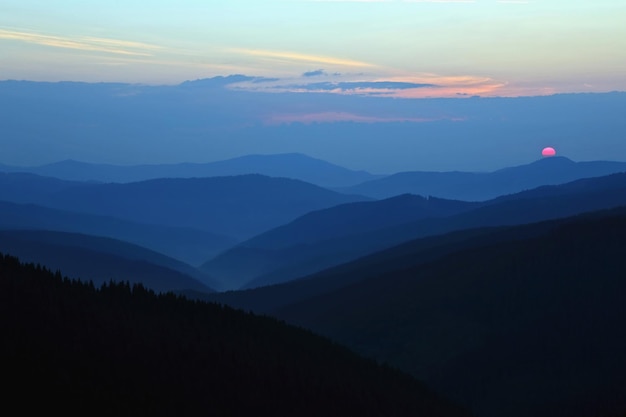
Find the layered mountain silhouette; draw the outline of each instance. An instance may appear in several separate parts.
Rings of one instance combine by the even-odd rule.
[[[369,200],[365,197],[342,194],[298,180],[269,177],[257,174],[223,177],[176,179],[159,179],[130,183],[101,183],[97,184],[68,182],[27,174],[4,174],[0,189],[0,199],[16,202],[26,202],[59,209],[114,217],[135,222],[173,227],[193,228],[240,239],[248,238],[292,220],[310,211],[330,207],[342,203]],[[58,185],[54,188],[40,184],[50,182]]]
[[[325,187],[348,187],[381,177],[367,172],[350,170],[328,162],[297,153],[285,153],[287,154],[249,155],[207,163],[183,163],[173,164],[127,165],[98,164],[69,160],[39,166],[23,167],[0,165],[0,170],[7,172],[25,172],[67,180],[127,183],[162,178],[184,178],[229,176],[249,174],[259,174],[274,177],[282,177],[296,179]]]
[[[578,180],[570,183],[552,186],[545,186],[479,203],[455,202],[437,199],[421,199],[434,208],[447,206],[457,212],[440,209],[439,213],[415,210],[413,204],[421,198],[408,196],[384,201],[368,202],[338,207],[310,214],[287,225],[242,243],[208,261],[200,268],[226,283],[232,278],[231,290],[243,282],[243,287],[252,287],[279,283],[298,278],[401,243],[416,238],[478,227],[522,224],[578,214],[587,211],[615,207],[626,203],[626,174],[621,174]],[[377,214],[369,222],[367,226],[342,228],[341,223],[352,224],[349,220],[352,216],[357,224],[362,208]],[[390,211],[387,217],[387,208],[390,204],[397,207],[396,213],[403,210],[407,217],[400,216],[395,224]],[[417,216],[416,220],[410,221],[409,216]]]
[[[374,241],[344,245],[343,240],[421,219],[445,217],[475,208],[480,204],[423,197],[408,194],[378,201],[349,203],[311,212],[285,225],[271,230],[246,241],[228,250],[202,265],[201,269],[215,277],[224,277],[222,289],[234,289],[244,286],[260,286],[280,282],[279,278],[263,280],[259,278],[276,271],[288,272],[293,277],[324,268],[330,264],[352,259],[355,255],[380,248],[383,242]],[[333,244],[334,241],[342,241],[339,245]]]
[[[406,193],[469,201],[482,201],[492,199],[502,195],[515,193],[545,185],[556,185],[584,178],[595,177],[626,171],[626,162],[600,161],[576,162],[564,157],[551,157],[538,160],[530,164],[502,169],[491,172],[404,172],[398,173],[350,187],[340,189],[341,191],[380,199]]]
[[[526,225],[477,229],[417,240],[301,280],[263,288],[215,294],[211,299],[270,315],[325,335],[365,355],[394,365],[425,381],[441,393],[467,406],[477,416],[614,416],[626,409],[626,361],[622,353],[626,347],[626,332],[622,324],[626,309],[621,296],[625,290],[626,211],[624,207]]]
[[[37,263],[53,271],[60,270],[72,277],[86,282],[91,281],[97,286],[110,281],[119,282],[141,283],[146,287],[158,292],[179,291],[211,292],[215,291],[210,287],[214,284],[210,276],[184,263],[136,245],[114,239],[73,233],[36,230],[0,230],[0,251],[18,257],[26,262]]]
[[[235,239],[209,232],[191,228],[171,227],[129,221],[118,218],[49,208],[32,204],[20,204],[0,201],[0,229],[23,229],[61,231],[107,237],[125,241],[153,250],[195,266],[206,261],[207,256],[214,256],[237,243]]]

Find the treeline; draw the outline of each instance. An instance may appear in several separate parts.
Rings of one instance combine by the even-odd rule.
[[[68,415],[163,416],[207,415],[222,416],[272,415],[277,416],[447,416],[467,415],[462,410],[435,395],[416,380],[396,370],[359,357],[351,351],[314,334],[270,318],[215,304],[191,300],[172,293],[155,293],[139,284],[113,281],[96,288],[92,283],[74,280],[35,264],[21,263],[18,258],[0,254],[0,327],[3,370],[5,407],[17,407],[19,415],[43,409]]]

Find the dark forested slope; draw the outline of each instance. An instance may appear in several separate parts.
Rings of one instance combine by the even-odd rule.
[[[119,283],[97,287],[69,279],[32,264],[21,264],[17,258],[0,254],[0,354],[5,362],[3,370],[5,408],[18,410],[23,415],[39,411],[42,406],[51,411],[62,411],[64,415],[171,416],[206,415],[225,416],[464,416],[464,412],[437,397],[415,380],[388,367],[382,367],[320,337],[269,318],[257,316],[218,305],[192,301],[169,293],[158,295],[142,287]]]
[[[626,216],[623,209],[576,217],[548,228],[540,235],[526,234],[527,226],[520,226],[518,236],[512,235],[509,241],[495,240],[491,245],[482,237],[480,245],[464,248],[427,263],[417,252],[412,266],[406,253],[401,264],[391,257],[386,267],[377,264],[378,274],[340,289],[274,311],[276,316],[326,335],[364,354],[390,363],[425,381],[444,394],[466,405],[477,415],[487,417],[565,416],[580,417],[610,415],[626,409],[626,302]]]

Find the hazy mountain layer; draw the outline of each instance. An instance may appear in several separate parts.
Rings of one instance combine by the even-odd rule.
[[[136,245],[114,239],[71,233],[34,230],[1,230],[0,235],[0,251],[18,257],[26,262],[36,262],[54,271],[60,270],[73,277],[85,281],[92,281],[97,285],[113,280],[118,282],[123,281],[141,284],[157,292],[189,290],[203,292],[212,292],[213,281],[211,277],[184,263]]]
[[[112,238],[121,240],[145,247],[193,265],[198,265],[206,260],[207,255],[212,256],[236,244],[236,239],[196,229],[163,226],[140,223],[107,216],[101,216],[56,209],[29,204],[17,204],[4,201],[0,201],[0,229],[36,229],[71,232]]]
[[[336,224],[332,216],[311,214],[276,231],[276,235],[285,237],[277,248],[275,243],[260,237],[261,242],[267,242],[268,246],[249,244],[245,242],[209,261],[201,268],[223,281],[230,279],[237,283],[257,274],[246,286],[269,285],[299,278],[316,272],[401,243],[412,239],[478,227],[522,224],[578,214],[587,211],[609,208],[626,204],[626,174],[614,174],[609,176],[577,180],[570,183],[554,186],[546,186],[498,198],[479,204],[477,208],[442,217],[438,216],[398,224],[371,230],[366,227],[360,232],[356,228],[352,234],[324,240],[307,240],[306,236],[317,236],[316,230],[334,230]],[[316,226],[305,222],[307,218],[319,220]],[[289,247],[287,237],[291,237],[294,244]],[[321,214],[331,214],[337,212],[333,209]],[[382,202],[367,203],[374,207]],[[348,218],[350,206],[345,206],[346,212]],[[308,224],[307,228],[301,228],[301,224]],[[263,236],[274,236],[272,232]],[[459,209],[464,205],[457,203]],[[380,215],[385,216],[384,210]]]
[[[302,274],[325,267],[330,257],[335,262],[345,259],[349,260],[355,250],[366,250],[350,245],[343,247],[335,245],[325,245],[328,241],[358,235],[425,218],[439,218],[469,210],[479,204],[433,198],[429,199],[408,194],[380,201],[349,203],[311,212],[291,222],[250,239],[226,251],[202,265],[201,269],[216,277],[224,277],[224,289],[234,289],[242,286],[259,286],[279,282],[278,280],[258,281],[259,277],[294,266],[305,266],[305,270],[293,271]],[[375,243],[372,248],[380,248]]]
[[[47,177],[27,176],[28,182],[21,181],[23,174],[4,174],[6,180],[0,184],[0,198],[11,201],[18,201],[12,191],[22,182],[22,187],[19,202],[29,202],[59,209],[115,217],[131,221],[164,226],[193,228],[242,239],[250,237],[290,221],[310,211],[348,202],[368,200],[364,197],[345,195],[297,180],[269,177],[255,174],[238,176],[182,179],[160,179],[123,184],[115,183],[98,184],[82,183],[68,185],[64,182],[62,188],[49,190],[39,184],[52,181]]]
[[[614,173],[626,171],[626,162],[599,161],[581,162],[575,162],[563,157],[552,157],[542,159],[530,164],[513,167],[485,173],[477,172],[403,172],[370,181],[351,187],[341,188],[340,191],[368,196],[374,198],[385,198],[400,194],[407,193],[451,199],[470,201],[482,201],[492,199],[502,195],[511,194],[545,185],[553,185],[565,183],[584,178],[602,176]]]
[[[354,171],[303,154],[289,153],[291,154],[250,155],[213,162],[203,163],[156,164],[148,165],[120,165],[88,163],[70,160],[32,167],[0,166],[0,170],[11,172],[27,172],[67,180],[127,183],[160,178],[183,178],[228,176],[250,174],[260,174],[269,176],[297,179],[324,187],[343,187],[355,185],[379,177],[363,171]]]

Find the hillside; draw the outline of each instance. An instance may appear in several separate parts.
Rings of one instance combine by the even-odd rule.
[[[156,295],[142,287],[122,283],[97,287],[86,285],[30,264],[23,264],[16,258],[4,255],[0,259],[0,327],[4,336],[0,354],[7,362],[2,375],[12,383],[5,387],[5,407],[16,407],[24,414],[40,412],[41,404],[70,416],[89,414],[99,416],[123,415],[182,416],[208,415],[231,416],[345,416],[468,416],[463,411],[438,397],[415,380],[389,367],[382,367],[316,335],[271,319],[213,304],[192,301],[169,294]],[[37,401],[23,401],[33,395],[37,395]]]
[[[345,286],[316,293],[307,298],[297,294],[290,305],[287,300],[294,289],[315,283],[315,277],[299,282],[241,292],[242,300],[268,299],[279,294],[275,308],[265,305],[271,315],[323,334],[369,357],[392,364],[423,380],[445,395],[465,405],[477,416],[496,417],[504,415],[513,417],[566,415],[572,417],[617,415],[626,409],[626,362],[622,353],[626,348],[626,332],[623,326],[626,309],[621,296],[626,290],[626,257],[626,209],[622,208],[538,224],[494,229],[492,234],[480,233],[465,240],[451,239],[451,251],[443,241],[440,247],[414,243],[403,245],[375,259],[364,259],[326,279],[326,283],[343,279]],[[246,302],[238,304],[238,293],[216,294],[215,298],[250,308]],[[365,274],[360,280],[353,275]]]
[[[407,194],[383,200],[349,203],[310,212],[285,225],[277,227],[243,242],[209,260],[200,266],[201,270],[216,277],[223,277],[224,289],[267,285],[280,282],[280,279],[269,279],[264,282],[259,277],[294,266],[302,274],[309,272],[311,267],[317,270],[327,267],[327,258],[337,262],[350,259],[350,255],[356,250],[365,251],[357,245],[328,245],[329,241],[343,239],[427,218],[441,218],[471,210],[480,204],[423,197]],[[373,243],[374,250],[380,247]]]
[[[250,287],[280,283],[299,278],[417,238],[475,228],[523,224],[573,215],[588,211],[605,209],[626,204],[626,174],[621,173],[602,177],[583,179],[560,185],[546,186],[501,197],[481,203],[454,203],[459,213],[445,216],[433,215],[429,217],[394,225],[388,220],[389,226],[373,230],[363,227],[361,233],[356,227],[353,233],[326,240],[305,240],[309,235],[300,225],[307,219],[319,220],[316,225],[318,230],[341,230],[341,226],[336,226],[330,216],[325,216],[321,213],[312,213],[288,225],[259,237],[260,242],[269,242],[268,247],[252,244],[256,239],[241,244],[215,258],[202,266],[203,270],[221,280],[231,279],[235,282],[241,282],[242,277],[256,276],[243,285]],[[280,246],[263,236],[283,236]],[[368,203],[370,207],[384,206],[395,199],[391,199],[386,203],[381,202]],[[428,199],[429,201],[446,203],[446,200]],[[351,206],[343,206],[342,210],[350,211]],[[308,225],[308,230],[317,230],[312,225]],[[289,237],[294,244],[288,246]],[[381,224],[381,220],[369,224]],[[447,212],[441,208],[441,215]],[[436,203],[433,207],[442,207]],[[327,212],[332,214],[336,209]],[[381,211],[384,220],[385,213]]]

